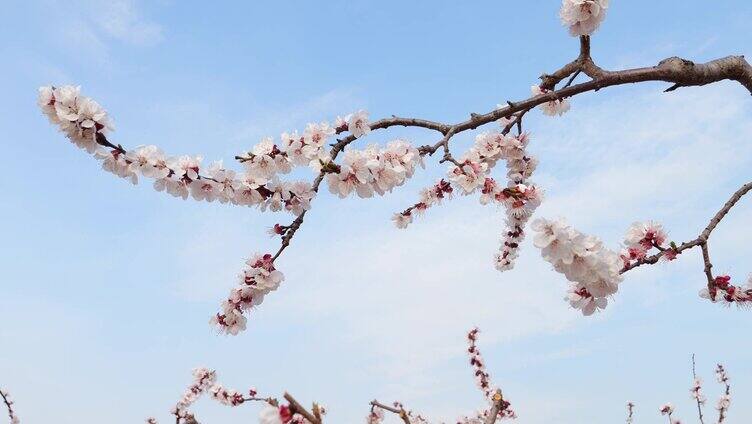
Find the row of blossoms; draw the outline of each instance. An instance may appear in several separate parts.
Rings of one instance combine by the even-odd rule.
[[[38,104],[50,121],[59,127],[72,143],[92,154],[101,162],[103,169],[136,184],[140,177],[152,179],[154,188],[184,199],[190,197],[199,201],[229,203],[274,211],[285,210],[297,215],[310,208],[310,203],[315,194],[310,183],[303,181],[288,182],[280,179],[278,175],[290,173],[294,166],[307,165],[318,170],[328,161],[327,141],[338,132],[349,131],[360,136],[368,132],[367,114],[362,111],[337,119],[336,128],[327,123],[309,124],[301,135],[284,133],[278,146],[271,138],[266,138],[253,147],[252,151],[238,157],[245,167],[241,173],[225,168],[220,160],[204,168],[201,156],[168,156],[156,146],[148,145],[129,150],[109,142],[105,136],[114,129],[107,113],[98,103],[82,94],[77,86],[46,87],[39,88]]]

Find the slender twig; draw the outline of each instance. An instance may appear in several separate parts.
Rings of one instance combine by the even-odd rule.
[[[724,384],[724,395],[727,399],[730,395],[730,386],[728,377],[722,364],[717,364],[716,372],[717,372],[720,383]],[[719,410],[719,417],[717,423],[720,424],[724,422],[726,418],[727,409],[727,405],[721,405],[719,401],[718,412]]]
[[[370,404],[374,407],[378,407],[379,408],[398,415],[405,424],[411,424],[409,418],[408,414],[404,407],[400,404],[399,408],[386,405],[381,403],[376,400],[372,400]]]
[[[713,284],[713,277],[711,272],[712,264],[710,261],[707,242],[710,235],[721,221],[744,195],[748,193],[752,188],[752,181],[745,184],[735,192],[723,206],[711,219],[709,223],[703,231],[695,239],[685,242],[673,249],[666,249],[657,253],[634,262],[624,267],[621,271],[622,274],[646,264],[655,264],[665,255],[671,251],[678,255],[687,250],[695,247],[700,246],[703,252],[704,270],[710,288]]]
[[[0,397],[5,405],[7,409],[8,416],[11,424],[16,424],[19,422],[18,417],[15,412],[13,408],[14,403],[10,398],[9,393],[4,391],[0,388]]]
[[[575,79],[579,76],[582,71],[583,70],[578,69],[570,78],[566,84],[565,83],[564,88],[571,86]]]
[[[698,413],[699,420],[701,424],[704,424],[704,420],[703,416],[701,395],[698,391],[695,396],[696,401],[697,405]],[[698,381],[696,371],[695,354],[692,354],[692,372],[693,378],[696,384]]]
[[[634,409],[635,404],[631,402],[628,402],[627,405],[628,414],[626,419],[626,423],[628,424],[632,424],[633,423]]]

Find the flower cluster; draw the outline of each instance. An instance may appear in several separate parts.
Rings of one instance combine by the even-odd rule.
[[[20,424],[20,420],[18,416],[15,412],[13,408],[14,402],[11,398],[10,393],[1,389],[0,390],[0,397],[5,405],[6,406],[10,422],[10,424]]]
[[[536,186],[527,182],[537,167],[537,160],[527,154],[526,149],[531,137],[524,132],[515,137],[496,132],[489,132],[477,135],[473,151],[492,169],[498,160],[505,160],[507,168],[507,186],[498,185],[491,177],[486,177],[483,183],[480,200],[482,204],[496,202],[504,207],[506,212],[506,228],[500,249],[495,258],[496,268],[501,271],[513,268],[514,262],[518,256],[520,244],[524,238],[524,229],[528,220],[540,204],[542,200],[542,191]]]
[[[518,248],[524,237],[524,228],[528,220],[542,201],[542,190],[527,181],[537,167],[537,160],[527,154],[526,149],[530,139],[529,135],[524,133],[517,136],[512,136],[499,131],[482,133],[477,136],[474,145],[465,155],[460,163],[450,168],[448,173],[450,182],[461,189],[461,193],[467,195],[477,191],[481,191],[480,204],[496,203],[504,207],[506,212],[506,228],[500,249],[495,258],[496,268],[502,271],[511,269],[518,254]],[[499,160],[505,160],[507,168],[507,184],[499,184],[488,175]]]
[[[385,415],[383,409],[373,406],[366,417],[366,424],[380,424],[384,421]]]
[[[562,21],[564,25],[568,26],[571,35],[576,36],[588,35],[594,32],[605,18],[606,11],[609,5],[609,0],[563,0],[560,15]]]
[[[719,418],[718,422],[721,423],[725,418],[728,410],[731,404],[731,399],[729,378],[724,366],[721,364],[717,364],[716,369],[716,377],[718,382],[724,385],[724,392],[719,398],[716,408],[719,412]]]
[[[447,180],[442,179],[434,185],[421,191],[420,200],[415,204],[411,206],[402,212],[395,213],[392,219],[397,228],[405,229],[412,222],[414,214],[421,214],[430,207],[440,204],[446,198],[451,198],[453,191],[453,187]]]
[[[552,116],[561,116],[567,112],[568,112],[571,106],[569,100],[565,99],[557,99],[556,99],[543,103],[539,106],[541,110],[545,115]],[[537,96],[550,93],[552,91],[536,85],[531,86],[531,91],[534,96]]]
[[[105,133],[113,128],[108,118],[107,113],[97,102],[80,94],[80,86],[68,86],[56,87],[47,86],[39,88],[38,99],[38,104],[44,113],[52,123],[58,126],[74,144],[94,154],[98,147],[96,137],[96,133]]]
[[[328,173],[327,180],[330,191],[342,198],[347,197],[354,192],[361,198],[371,198],[375,193],[382,195],[401,185],[414,174],[415,169],[418,164],[422,164],[422,159],[417,149],[405,141],[401,140],[390,141],[385,148],[370,144],[365,150],[345,149],[343,160],[337,172]]]
[[[644,251],[650,250],[652,248],[662,248],[667,239],[667,234],[661,225],[652,221],[642,223],[638,222],[633,223],[627,231],[625,238],[624,243],[627,248],[641,249]]]
[[[237,391],[232,389],[228,389],[224,387],[220,384],[214,384],[209,390],[211,397],[216,400],[220,403],[227,406],[237,406],[245,401],[244,395]]]
[[[718,302],[725,305],[729,305],[735,303],[740,306],[749,306],[752,302],[752,275],[744,286],[736,286],[731,283],[731,277],[726,274],[721,276],[716,276],[708,287],[703,288],[700,292],[700,297],[708,299],[712,302]]]
[[[297,414],[293,414],[289,407],[290,406],[282,405],[279,406],[268,403],[262,408],[259,417],[259,424],[284,424],[293,422],[293,418],[296,417],[294,423],[303,423],[303,421],[299,421],[302,417]]]
[[[356,138],[362,137],[368,134],[371,130],[369,122],[369,115],[367,111],[363,110],[359,110],[359,111],[349,114],[344,117],[337,117],[335,124],[337,133],[341,132],[348,131]]]
[[[319,124],[309,123],[301,136],[296,132],[291,134],[285,133],[281,134],[282,144],[285,154],[279,156],[288,158],[294,165],[303,165],[316,166],[316,163],[328,160],[329,156],[326,150],[326,141],[337,132],[326,121]]]
[[[203,393],[209,393],[212,398],[224,405],[234,407],[251,401],[263,402],[264,406],[259,414],[259,423],[264,424],[312,424],[309,420],[299,413],[295,412],[291,405],[280,405],[276,399],[259,397],[257,392],[253,387],[244,394],[234,389],[228,389],[216,382],[216,372],[205,368],[198,368],[193,371],[194,380],[173,409],[172,413],[176,418],[176,424],[198,424],[193,414],[186,409],[197,400]],[[323,417],[326,413],[325,407],[314,404],[314,415]],[[146,424],[157,424],[157,419],[150,417],[146,419]]]
[[[501,189],[492,178],[487,178],[483,190],[483,195],[503,204],[507,213],[506,220],[506,227],[499,251],[495,257],[496,268],[501,272],[513,268],[515,261],[519,254],[519,247],[525,235],[524,229],[529,219],[542,200],[542,192],[534,185],[518,184]]]
[[[602,242],[598,238],[583,234],[569,225],[563,220],[555,220],[537,219],[533,224],[533,228],[537,233],[534,239],[534,245],[539,248],[544,259],[552,264],[557,272],[563,273],[571,283],[567,299],[571,306],[582,311],[583,315],[590,315],[599,309],[603,309],[608,305],[607,297],[616,293],[622,279],[620,272],[622,262],[616,253],[604,247]]]
[[[221,331],[227,334],[236,335],[246,328],[247,319],[244,315],[244,312],[262,303],[266,294],[277,289],[284,279],[284,275],[274,267],[272,254],[256,255],[246,261],[247,268],[239,275],[239,286],[232,289],[229,298],[222,303],[222,310],[211,318],[211,323],[218,326]]]
[[[224,405],[234,407],[250,401],[261,401],[265,403],[260,415],[260,424],[312,424],[300,414],[293,414],[289,405],[278,405],[276,400],[269,398],[259,398],[255,389],[251,388],[246,395],[236,390],[226,388],[217,382],[215,371],[204,368],[196,368],[193,372],[194,381],[185,392],[172,411],[177,423],[183,422],[185,424],[197,423],[194,416],[186,409],[205,393],[209,393],[212,398]],[[147,418],[147,424],[158,424],[155,418]],[[326,410],[319,407],[319,414],[324,415]]]
[[[193,372],[194,381],[187,389],[181,397],[172,411],[172,414],[176,416],[179,419],[184,419],[191,415],[188,411],[188,407],[192,404],[205,392],[215,385],[216,381],[216,374],[214,371],[204,368],[195,368]]]
[[[369,132],[368,113],[362,110],[342,118],[338,117],[334,127],[327,122],[315,123],[309,123],[301,135],[296,131],[291,133],[285,132],[280,135],[281,145],[275,144],[272,138],[267,137],[253,147],[251,151],[237,158],[247,167],[247,178],[259,185],[265,185],[274,180],[277,174],[286,174],[290,172],[293,166],[303,166],[307,165],[316,171],[320,171],[323,165],[330,161],[330,155],[327,150],[327,141],[333,136],[338,133],[349,131],[357,138]]]
[[[185,199],[191,197],[199,201],[228,203],[258,207],[262,210],[286,210],[297,215],[310,208],[310,202],[315,194],[310,185],[304,182],[283,182],[276,178],[276,172],[289,172],[290,167],[286,156],[282,156],[270,140],[263,141],[254,147],[254,156],[245,161],[246,172],[237,176],[235,171],[224,168],[221,161],[213,163],[202,176],[202,157],[186,156],[167,157],[157,146],[150,145],[127,150],[108,141],[104,135],[112,128],[106,112],[96,102],[80,93],[80,87],[66,86],[54,88],[49,86],[40,88],[38,102],[44,114],[65,133],[74,144],[94,155],[101,163],[103,169],[135,184],[140,176],[153,179],[154,189]]]
[[[702,380],[698,377],[694,378],[692,387],[690,389],[690,394],[691,398],[695,400],[699,405],[703,405],[706,401],[706,397],[702,393]]]
[[[666,245],[667,238],[667,234],[662,225],[651,221],[645,222],[636,222],[631,225],[627,231],[624,241],[624,247],[620,253],[620,256],[626,268],[638,261],[645,259],[653,248],[661,252],[661,259],[669,261],[677,258],[677,250],[676,245],[672,242]]]
[[[673,414],[674,410],[673,404],[671,403],[665,403],[659,407],[659,411],[660,411],[662,415],[669,415]]]

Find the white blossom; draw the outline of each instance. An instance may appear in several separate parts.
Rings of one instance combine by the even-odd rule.
[[[188,198],[190,193],[190,182],[184,179],[161,178],[154,181],[153,187],[158,191],[163,191],[175,197],[179,197],[184,200]]]
[[[412,222],[413,218],[412,219],[412,214],[408,213],[407,214],[401,213],[395,213],[392,218],[393,221],[396,227],[402,229],[406,228]]]
[[[641,247],[647,250],[651,248],[655,245],[662,246],[667,238],[667,234],[661,225],[652,221],[648,221],[646,222],[636,222],[631,225],[627,231],[624,241],[627,248],[634,247]]]
[[[284,279],[284,275],[274,267],[272,255],[268,254],[263,255],[257,254],[246,261],[247,268],[245,268],[238,278],[239,285],[232,289],[226,301],[222,302],[220,312],[212,316],[210,322],[218,327],[224,334],[236,335],[245,330],[247,321],[244,313],[253,307],[262,303],[265,296],[272,291],[276,290]]]
[[[215,183],[216,187],[216,197],[223,203],[229,202],[236,198],[236,193],[242,186],[241,180],[236,179],[235,171],[223,168],[221,161],[216,161],[208,170],[208,174]]]
[[[384,411],[380,408],[374,407],[369,413],[366,417],[366,424],[381,424],[384,419]]]
[[[199,174],[202,157],[198,156],[193,157],[186,155],[182,155],[182,156],[171,158],[169,165],[174,174],[174,178],[181,179],[179,178],[185,177],[191,180],[197,179]]]
[[[609,5],[609,0],[563,0],[560,12],[561,19],[564,25],[568,26],[571,35],[576,36],[588,35],[594,32],[600,25],[604,19]]]
[[[221,189],[217,183],[209,179],[203,178],[194,180],[190,184],[190,191],[191,195],[195,200],[211,202],[215,200],[219,194]]]
[[[557,99],[559,98],[540,104],[539,106],[544,114],[550,116],[561,116],[570,110],[570,105],[569,100],[565,98],[561,99]],[[534,96],[537,96],[551,92],[549,90],[544,89],[537,85],[531,86],[531,91]]]
[[[726,410],[730,407],[731,403],[731,396],[726,394],[722,394],[719,398],[718,403],[717,401],[716,409],[721,410]]]
[[[408,178],[412,177],[417,165],[422,163],[420,156],[416,148],[402,140],[394,140],[382,148],[375,145],[370,145],[364,150],[349,149],[345,150],[339,172],[327,174],[327,181],[330,191],[342,198],[347,197],[354,192],[360,197],[365,198],[372,197],[374,193],[382,195],[403,184]]]
[[[57,125],[66,135],[72,143],[92,154],[96,153],[99,147],[96,138],[98,132],[104,133],[112,128],[105,110],[94,101],[80,94],[80,87],[74,86],[63,86],[55,88],[47,86],[39,89],[37,102],[43,112],[53,124]]]
[[[673,414],[674,410],[673,404],[669,403],[665,403],[659,407],[659,411],[660,411],[662,415],[667,415]]]
[[[349,132],[353,134],[357,139],[367,134],[371,131],[368,118],[368,112],[364,110],[360,110],[356,112],[348,115],[344,119],[347,123],[347,128]]]
[[[168,166],[164,153],[156,146],[150,145],[138,147],[134,150],[126,152],[125,158],[130,162],[129,166],[132,171],[140,174],[148,178],[158,179],[165,178],[172,172]]]
[[[137,184],[138,180],[137,174],[131,169],[126,159],[125,155],[116,150],[109,152],[100,150],[95,153],[96,156],[102,160],[102,169],[113,174],[125,179],[128,179],[133,185]]]
[[[262,409],[259,416],[259,424],[285,424],[281,417],[279,407],[266,403]]]

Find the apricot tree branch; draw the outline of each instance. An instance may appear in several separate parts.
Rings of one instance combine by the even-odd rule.
[[[286,392],[285,392],[283,397],[289,402],[290,408],[292,413],[298,413],[304,417],[313,424],[321,424],[321,420],[316,417],[311,413],[304,408],[293,396]]]
[[[639,260],[624,267],[621,271],[622,274],[646,264],[656,264],[661,258],[670,253],[678,255],[687,250],[700,246],[703,254],[704,270],[708,283],[709,288],[713,286],[713,277],[711,272],[712,264],[710,260],[708,248],[708,240],[710,235],[721,221],[745,194],[752,190],[752,182],[748,182],[738,189],[712,218],[709,223],[701,233],[695,239],[685,242],[680,245],[670,249],[666,249],[655,254]]]

